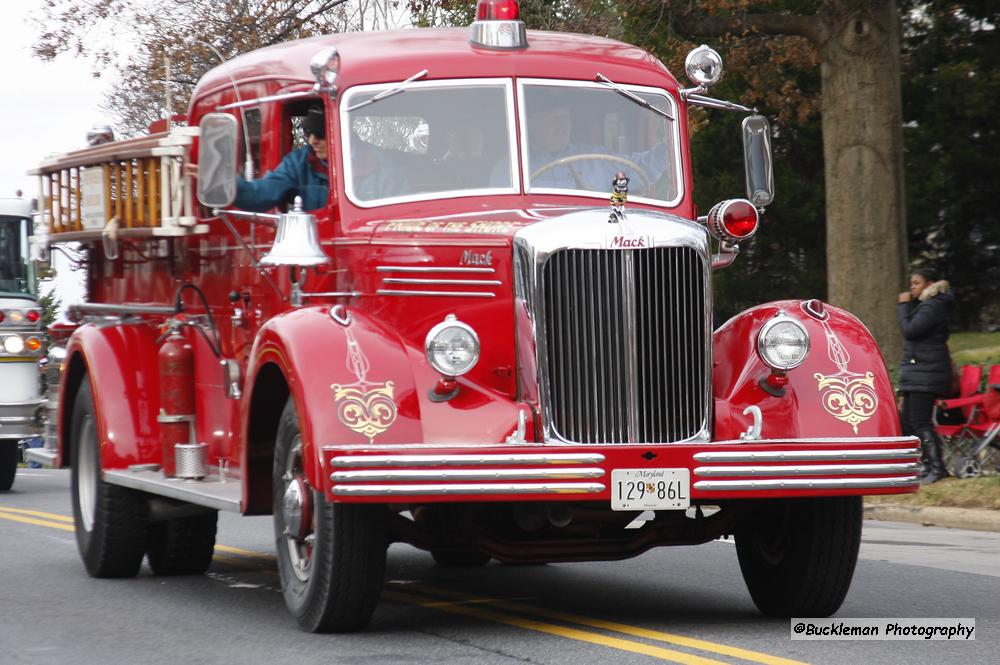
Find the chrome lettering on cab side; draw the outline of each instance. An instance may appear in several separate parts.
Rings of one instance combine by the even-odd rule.
[[[465,250],[459,262],[459,266],[473,266],[492,267],[493,261],[492,251],[482,252],[477,252]]]
[[[605,237],[605,249],[647,249],[653,247],[653,240],[652,236],[646,236],[630,234],[620,234]]]

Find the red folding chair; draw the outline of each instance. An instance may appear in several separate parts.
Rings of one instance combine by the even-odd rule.
[[[933,419],[936,432],[947,441],[960,433],[971,422],[975,419],[977,407],[981,399],[976,398],[980,390],[983,370],[980,365],[963,365],[960,369],[959,393],[957,397],[946,400],[939,400],[936,404]],[[939,415],[942,410],[957,409],[961,409],[962,422],[953,424],[939,424]]]
[[[988,372],[985,390],[971,395],[947,400],[939,400],[936,406],[942,409],[961,408],[967,419],[962,425],[936,425],[936,431],[947,437],[949,452],[947,464],[955,476],[963,478],[980,476],[982,472],[983,462],[992,458],[993,452],[997,450],[1000,437],[1000,364],[991,366]]]

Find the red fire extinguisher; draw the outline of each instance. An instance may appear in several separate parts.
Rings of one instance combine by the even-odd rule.
[[[160,424],[160,435],[162,454],[162,468],[165,476],[171,477],[176,475],[175,444],[191,444],[195,409],[194,370],[194,358],[192,346],[181,333],[181,323],[176,321],[171,321],[166,334],[162,337],[158,353],[158,359],[160,379],[160,410],[158,420]]]

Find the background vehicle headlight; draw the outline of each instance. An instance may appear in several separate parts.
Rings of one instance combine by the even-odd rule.
[[[6,352],[12,354],[21,353],[24,349],[24,340],[18,335],[11,335],[3,338],[3,347]]]
[[[436,325],[428,332],[425,342],[425,350],[429,363],[444,376],[455,377],[460,376],[472,369],[478,361],[480,354],[480,343],[477,335],[471,327],[460,321],[453,315],[448,315],[443,322]]]
[[[809,350],[810,340],[808,333],[802,324],[795,319],[785,314],[779,314],[766,323],[761,329],[758,338],[758,352],[762,360],[769,366],[778,370],[790,370],[802,364],[807,356]]]

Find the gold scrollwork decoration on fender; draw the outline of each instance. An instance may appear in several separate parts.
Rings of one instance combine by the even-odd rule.
[[[374,437],[390,428],[397,417],[397,409],[393,399],[393,381],[388,381],[379,386],[366,389],[358,384],[350,385],[331,384],[334,395],[334,400],[338,407],[337,416],[346,427],[367,437],[372,444]]]
[[[349,384],[332,384],[338,419],[348,428],[368,438],[372,444],[375,437],[389,429],[397,419],[397,409],[394,399],[394,381],[386,381],[382,383],[369,382],[366,377],[371,365],[349,326],[343,327],[347,345],[346,367],[357,377],[357,382]]]
[[[847,372],[834,375],[813,374],[822,393],[822,404],[825,410],[836,418],[849,424],[857,435],[859,424],[871,418],[878,406],[878,398],[874,388],[874,376],[870,371],[863,375]]]

